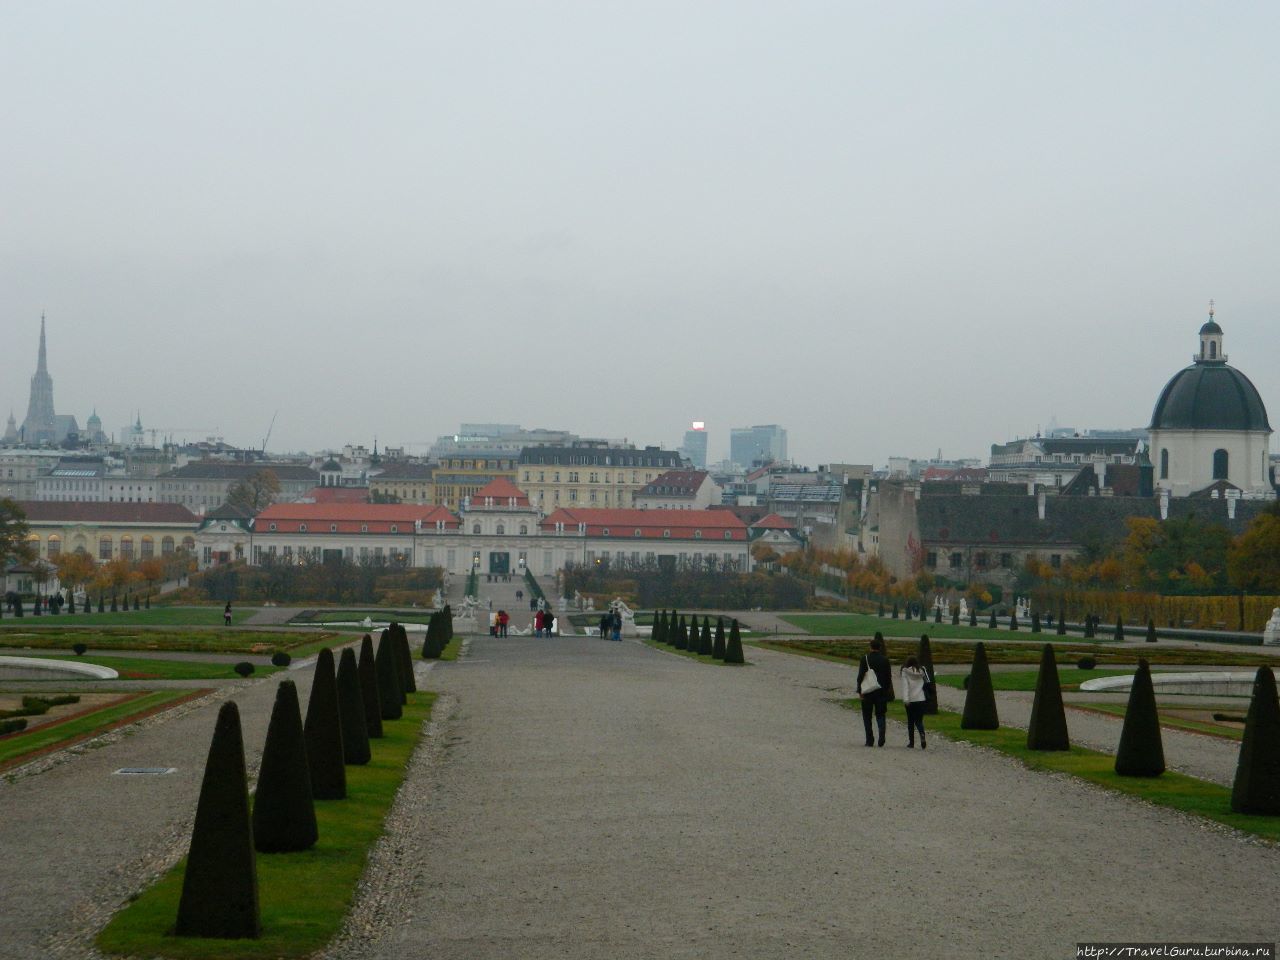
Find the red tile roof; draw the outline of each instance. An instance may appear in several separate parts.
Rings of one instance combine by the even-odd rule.
[[[407,504],[338,503],[297,503],[273,504],[260,513],[254,522],[254,530],[259,533],[277,532],[286,533],[392,533],[405,534],[414,532],[415,522],[420,522],[424,528],[435,528],[438,521],[443,521],[447,529],[456,529],[460,523],[459,519],[444,507]]]
[[[510,480],[504,477],[496,477],[478,490],[470,497],[469,506],[473,508],[482,508],[487,506],[498,507],[519,507],[530,508],[530,503],[526,494],[522,491]]]
[[[638,529],[640,539],[699,539],[695,534],[701,531],[702,539],[727,540],[747,540],[747,526],[731,511],[720,509],[694,510],[662,510],[560,508],[540,522],[540,529],[552,533],[560,522],[566,531],[576,532],[580,524],[585,524],[587,536],[602,537],[635,538]]]
[[[795,529],[795,525],[779,515],[775,513],[771,513],[752,524],[752,528],[769,529]]]
[[[56,523],[134,523],[196,526],[198,519],[190,510],[179,504],[153,503],[71,502],[47,501],[23,501],[18,504],[29,521]]]

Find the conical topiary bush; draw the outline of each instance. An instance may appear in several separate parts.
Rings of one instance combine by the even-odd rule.
[[[892,619],[899,619],[899,605],[895,602],[892,607]]]
[[[1123,622],[1121,618],[1117,618],[1114,634],[1114,640],[1118,642],[1124,641],[1125,637],[1125,632]]]
[[[932,656],[930,639],[927,634],[922,634],[918,645],[917,660],[930,680],[934,680],[934,666]],[[925,687],[926,697],[924,714],[936,714],[938,710],[936,683],[931,683]]]
[[[205,768],[185,871],[174,931],[177,936],[233,939],[258,938],[261,932],[256,868],[241,725],[237,705],[229,700],[220,708]]]
[[[709,617],[704,615],[702,619],[702,625],[699,638],[698,653],[704,656],[711,656],[713,651],[713,642],[709,622]]]
[[[976,602],[975,605],[970,611],[969,626],[975,629],[978,625],[977,621]]]
[[[440,615],[440,611],[434,611],[429,618],[421,652],[421,657],[425,659],[431,659],[435,658],[434,650],[436,637],[439,629]]]
[[[393,623],[393,635],[397,641],[398,662],[404,687],[405,693],[412,693],[417,691],[413,670],[412,655],[408,643],[407,631],[402,624]]]
[[[713,658],[722,661],[725,659],[727,648],[723,617],[718,617],[714,637],[712,653]]]
[[[677,650],[686,650],[688,647],[688,632],[685,617],[681,615],[674,645]]]
[[[880,600],[878,603],[877,616],[881,618],[885,617],[885,606],[883,600]]]
[[[952,625],[959,625],[960,621],[960,616],[959,605],[952,607],[952,615],[951,619]]]
[[[262,853],[292,852],[309,849],[317,842],[318,833],[299,701],[294,681],[286,680],[279,683],[267,732],[253,805],[252,820],[255,848]]]
[[[368,633],[362,636],[358,661],[358,669],[367,736],[372,739],[383,738],[379,689],[372,639]]]
[[[1114,767],[1117,774],[1123,776],[1152,777],[1162,774],[1166,770],[1157,706],[1148,661],[1141,657],[1132,684]]]
[[[1096,621],[1092,614],[1086,614],[1083,637],[1090,640],[1096,636]]]
[[[671,610],[668,616],[664,639],[667,644],[673,647],[677,647],[679,640],[679,624],[678,615],[676,610]]]
[[[1027,749],[1041,751],[1064,751],[1070,748],[1064,707],[1053,645],[1046,643],[1043,649],[1036,685],[1027,737]]]
[[[322,800],[343,799],[346,795],[346,784],[343,743],[333,653],[326,647],[318,654],[304,727],[313,798]]]
[[[1238,813],[1274,816],[1280,815],[1280,714],[1275,677],[1270,667],[1264,666],[1258,669],[1248,710],[1232,792],[1231,809]]]
[[[942,610],[940,606],[936,606],[934,610],[934,621],[937,625],[942,623]]]
[[[378,694],[382,721],[399,719],[403,715],[400,684],[396,664],[396,656],[392,648],[392,644],[384,632],[378,644],[375,656],[375,663],[378,688]]]
[[[998,628],[998,626],[995,609],[992,608],[989,619],[988,628],[993,630]]]
[[[347,765],[365,765],[371,760],[371,754],[359,670],[354,651],[349,647],[342,651],[337,672],[337,683],[344,761]]]
[[[927,609],[926,605],[922,601],[920,609],[920,622],[927,622]]]
[[[1042,629],[1038,611],[1032,613],[1031,624],[1031,632],[1036,633],[1040,633]]]
[[[991,730],[999,729],[998,712],[984,643],[979,642],[975,645],[974,658],[969,676],[961,722],[961,729]]]
[[[738,620],[732,619],[724,660],[725,664],[745,664],[745,658],[741,641]]]
[[[1016,611],[1010,614],[1009,629],[1011,631],[1017,631],[1019,627]]]
[[[662,631],[662,611],[655,611],[653,615],[653,621],[650,638],[654,643],[661,643]]]
[[[391,660],[395,687],[399,701],[402,706],[407,702],[407,698],[398,642],[397,638],[388,627],[381,632],[379,640],[378,656],[384,646],[388,649]]]
[[[1056,629],[1057,635],[1061,636],[1066,634],[1066,621],[1065,608],[1060,605]]]
[[[1149,619],[1147,627],[1145,640],[1146,642],[1155,643],[1158,639],[1156,628],[1153,619]]]

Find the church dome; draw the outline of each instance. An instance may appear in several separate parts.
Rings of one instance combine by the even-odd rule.
[[[1150,430],[1188,430],[1271,431],[1265,407],[1256,388],[1244,374],[1227,364],[1221,350],[1222,330],[1211,317],[1200,331],[1202,349],[1192,365],[1176,373],[1162,390],[1153,412]]]

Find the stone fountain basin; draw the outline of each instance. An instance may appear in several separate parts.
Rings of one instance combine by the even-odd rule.
[[[118,672],[111,668],[83,662],[42,657],[23,657],[0,655],[0,680],[18,680],[22,679],[47,680],[67,679],[82,680],[110,680],[119,678]]]
[[[1180,672],[1176,673],[1153,673],[1151,677],[1154,691],[1159,694],[1190,694],[1219,696],[1248,697],[1252,695],[1256,672]],[[1133,675],[1091,679],[1080,684],[1081,692],[1127,692],[1131,687]]]

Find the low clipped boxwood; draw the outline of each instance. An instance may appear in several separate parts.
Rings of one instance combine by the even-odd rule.
[[[277,651],[272,655],[271,660],[272,665],[281,668],[288,667],[292,659],[290,654],[284,651]]]
[[[255,672],[255,665],[247,661],[242,661],[235,664],[233,668],[234,672],[243,678],[247,678]]]
[[[86,653],[88,648],[87,645],[82,642],[78,642],[72,645],[72,650],[77,656],[81,656]]]
[[[0,719],[0,736],[16,733],[25,730],[28,721],[24,718]]]
[[[1077,668],[1081,670],[1087,671],[1095,669],[1098,666],[1095,658],[1091,656],[1083,656],[1077,663]]]

